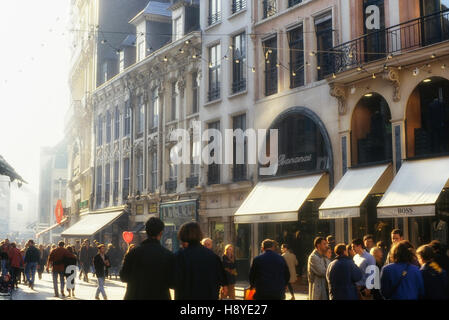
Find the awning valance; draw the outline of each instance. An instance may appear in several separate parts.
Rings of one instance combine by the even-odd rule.
[[[377,218],[419,217],[420,216],[431,216],[435,215],[435,204],[444,187],[448,187],[449,175],[449,157],[438,158],[421,160],[405,161],[382,199],[377,206]]]
[[[329,181],[327,173],[275,180],[263,181],[259,182],[253,189],[245,200],[235,214],[234,219],[235,223],[249,223],[280,222],[297,221],[298,217],[298,212],[306,200],[313,199],[323,198],[327,196],[329,192]]]
[[[93,235],[100,231],[112,223],[125,213],[124,209],[119,211],[117,211],[106,213],[92,213],[88,214],[81,218],[81,220],[61,233],[61,237],[88,237]]]
[[[319,208],[319,215],[320,219],[355,218],[360,216],[360,208],[367,196],[371,194],[384,193],[391,182],[393,178],[393,172],[391,164],[384,164],[375,166],[359,168],[349,169]]]
[[[58,227],[58,226],[62,226],[64,224],[68,221],[68,218],[63,218],[60,223],[55,224],[43,230],[36,234],[36,236],[37,238],[46,233]]]

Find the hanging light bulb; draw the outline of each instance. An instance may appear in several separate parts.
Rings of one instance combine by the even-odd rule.
[[[313,51],[312,51],[308,54],[313,57],[314,55],[315,57],[315,52]]]
[[[101,42],[103,44],[105,44],[107,42],[104,38]]]
[[[321,66],[317,66],[317,70],[321,70]]]
[[[362,67],[360,66],[358,66],[357,69],[358,71],[362,71]]]
[[[195,55],[194,53],[192,56],[193,59],[196,59],[197,57],[196,53]]]
[[[277,63],[276,66],[278,69],[280,67],[279,63]]]
[[[167,56],[166,55],[163,59],[164,62],[167,62],[168,60]]]
[[[335,73],[332,74],[333,79],[336,79],[337,77]]]
[[[372,79],[376,79],[376,76],[373,72],[372,77]]]
[[[356,90],[356,87],[353,85],[351,88],[351,92],[350,90],[351,94],[355,94]]]
[[[391,60],[393,57],[390,53],[387,57],[388,60]]]
[[[252,67],[252,72],[255,73],[256,72],[256,68],[254,67]]]
[[[349,52],[348,56],[349,58],[353,58],[353,53],[351,52]]]
[[[400,66],[399,65],[398,70],[402,70],[402,66]]]
[[[294,78],[296,75],[296,74],[293,70],[292,75]]]
[[[185,43],[186,44],[190,44],[190,40],[186,40]]]
[[[184,51],[182,48],[180,49],[179,50],[180,53],[184,53]]]
[[[268,53],[271,54],[272,52],[271,48],[270,50],[269,48]]]
[[[388,67],[385,63],[384,68],[384,70],[388,70]]]
[[[414,70],[413,71],[412,75],[416,77],[419,73],[419,68],[417,68]]]
[[[446,65],[444,63],[441,67],[442,70],[445,70],[446,69]]]
[[[435,59],[436,57],[435,53],[434,55],[433,53],[431,56],[431,59]]]
[[[241,60],[237,59],[234,61],[238,64],[241,62],[239,61]]]
[[[213,66],[212,62],[209,62],[209,68],[212,68]]]
[[[227,62],[229,59],[227,55],[224,56],[224,57]]]

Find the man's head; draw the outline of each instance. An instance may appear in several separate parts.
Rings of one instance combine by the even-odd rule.
[[[58,244],[59,247],[64,247],[65,245],[64,241],[60,241]]]
[[[97,247],[100,254],[104,254],[106,250],[106,246],[103,244],[99,244]]]
[[[413,248],[408,241],[401,241],[394,243],[394,244],[391,250],[392,261],[395,263],[412,263],[414,259],[414,255]]]
[[[367,249],[369,252],[375,245],[374,239],[373,235],[369,234],[367,236],[366,234],[363,238],[364,245]]]
[[[416,252],[417,257],[420,264],[421,265],[423,265],[433,260],[435,254],[434,250],[431,245],[423,245],[418,248]]]
[[[373,247],[372,249],[371,247],[370,253],[375,259],[378,264],[382,264],[383,260],[383,250],[379,247]]]
[[[201,240],[201,244],[205,247],[212,250],[213,246],[213,242],[212,239],[208,238],[205,238]]]
[[[441,242],[437,240],[432,240],[434,241],[431,241],[429,245],[430,245],[436,254],[440,254],[442,251],[442,247]]]
[[[317,251],[321,254],[324,255],[326,252],[328,247],[328,243],[326,239],[322,237],[316,237],[314,240],[314,246]]]
[[[30,241],[29,239],[27,245],[30,246],[34,246],[35,245],[34,240],[30,239]]]
[[[362,254],[365,248],[364,244],[362,239],[355,239],[351,241],[352,247],[352,248],[356,254]]]
[[[399,242],[403,240],[403,235],[401,230],[399,229],[394,229],[391,233],[391,240],[393,244],[399,243]]]
[[[268,239],[264,239],[266,240],[262,241],[261,247],[263,252],[270,251],[274,251],[276,246],[276,244],[274,240]]]
[[[331,246],[335,244],[335,240],[334,236],[330,235],[329,234],[326,238],[326,242],[327,241],[330,246],[331,244]]]
[[[155,217],[151,217],[147,222],[146,221],[145,228],[148,238],[160,240],[162,236],[165,226],[164,222],[160,219]]]
[[[178,232],[178,236],[179,240],[183,243],[187,243],[190,247],[192,245],[196,245],[200,244],[201,240],[202,240],[203,236],[200,226],[197,222],[187,222],[182,225]]]
[[[289,248],[288,244],[285,243],[281,245],[281,252],[284,253],[288,251],[289,249]]]
[[[347,253],[347,249],[345,244],[344,243],[340,243],[335,246],[334,251],[337,257],[345,256],[349,255]]]

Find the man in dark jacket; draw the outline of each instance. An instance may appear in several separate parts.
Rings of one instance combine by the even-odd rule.
[[[267,239],[262,242],[262,249],[263,253],[254,259],[249,274],[250,286],[256,290],[254,297],[257,300],[281,300],[285,299],[285,290],[290,278],[290,273],[284,258],[275,252],[275,241],[273,240]]]
[[[101,244],[98,247],[98,254],[94,257],[93,262],[96,278],[97,276],[97,285],[98,283],[95,299],[99,300],[100,292],[103,296],[104,300],[107,300],[107,296],[104,288],[105,280],[107,274],[107,270],[110,266],[110,261],[108,255],[105,254],[106,250],[105,245]]]
[[[225,271],[221,259],[211,250],[201,245],[200,241],[204,238],[199,225],[197,222],[189,222],[182,225],[178,233],[178,237],[184,249],[179,250],[175,256],[175,300],[218,300],[220,287],[223,287],[223,295],[227,296],[227,281]]]
[[[445,273],[449,273],[449,258],[446,253],[445,253],[440,241],[436,240],[433,240],[430,244],[433,249],[435,254],[434,255],[433,260],[439,265],[447,272]]]
[[[424,284],[424,288],[425,294],[423,298],[425,300],[449,300],[449,286],[447,272],[434,260],[435,254],[434,249],[429,245],[423,245],[417,249],[416,253],[421,267],[421,273],[423,278]]]
[[[29,240],[28,243],[28,248],[26,251],[24,260],[25,266],[25,274],[28,281],[29,288],[30,287],[33,291],[34,287],[34,283],[36,270],[38,265],[40,261],[40,252],[35,246],[35,244],[33,240]]]
[[[59,297],[58,290],[58,276],[60,280],[61,296],[65,297],[64,291],[65,281],[65,259],[72,257],[68,250],[64,248],[65,243],[61,240],[58,244],[58,247],[51,251],[50,255],[48,259],[48,265],[51,264],[52,266],[53,283],[55,295],[55,297]]]
[[[361,280],[363,276],[362,271],[357,267],[352,259],[348,257],[345,244],[338,244],[335,248],[336,259],[329,264],[326,274],[326,278],[328,283],[330,300],[358,300],[359,298],[356,285],[355,283]]]
[[[170,287],[173,287],[172,280],[174,276],[174,254],[162,246],[160,242],[165,227],[163,221],[158,218],[150,218],[146,223],[146,231],[148,238],[140,245],[131,251],[125,256],[122,268],[120,271],[120,277],[122,281],[127,283],[127,288],[124,299],[127,300],[170,300]]]

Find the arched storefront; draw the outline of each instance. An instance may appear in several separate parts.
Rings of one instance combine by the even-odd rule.
[[[376,209],[378,203],[393,178],[392,159],[392,141],[391,114],[389,106],[384,97],[377,93],[370,92],[361,97],[355,106],[351,118],[351,166],[344,174],[342,178],[323,203],[319,209],[321,219],[325,220],[340,219],[348,219],[349,238],[362,238],[368,234],[372,234],[377,241],[384,241],[389,244],[390,231],[394,228],[394,219],[378,219]]]
[[[424,80],[414,89],[407,102],[406,117],[406,143],[407,159],[412,160],[417,158],[428,160],[443,158],[449,155],[449,80],[441,77],[431,77]],[[447,182],[445,187],[439,195],[435,205],[435,214],[431,216],[409,218],[409,236],[412,243],[416,246],[427,243],[431,240],[439,240],[443,245],[447,247],[449,243],[449,232],[448,228],[449,220],[449,186]]]
[[[258,244],[266,238],[275,239],[279,244],[288,243],[292,248],[302,265],[299,269],[304,270],[306,257],[313,249],[313,239],[317,236],[326,236],[330,234],[335,234],[335,225],[334,221],[319,220],[318,209],[324,199],[328,195],[330,186],[333,182],[333,159],[331,143],[324,125],[317,115],[309,109],[302,107],[294,107],[285,111],[274,120],[269,129],[278,129],[278,166],[277,171],[272,177],[259,176],[259,182],[245,200],[234,216],[237,230],[254,223],[252,239]]]

